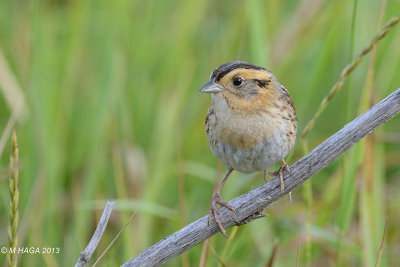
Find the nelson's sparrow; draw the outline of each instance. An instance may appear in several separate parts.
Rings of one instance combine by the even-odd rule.
[[[282,191],[284,187],[284,171],[290,172],[288,166],[283,159],[291,151],[295,143],[297,131],[297,119],[294,104],[287,90],[283,87],[269,70],[246,62],[236,61],[223,64],[212,72],[210,81],[201,88],[198,92],[211,93],[211,104],[208,110],[205,122],[207,139],[212,152],[219,159],[227,166],[228,170],[212,196],[208,220],[209,225],[213,218],[221,231],[226,238],[227,236],[221,223],[219,213],[216,206],[218,204],[236,212],[232,206],[221,200],[220,191],[230,174],[235,170],[245,173],[249,173],[257,171],[264,171],[264,179],[268,175],[279,175]],[[277,172],[270,172],[266,169],[279,161],[283,164]]]

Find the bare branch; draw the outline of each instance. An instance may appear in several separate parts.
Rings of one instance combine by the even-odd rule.
[[[89,243],[83,252],[81,252],[80,256],[76,264],[75,263],[75,267],[81,267],[86,266],[93,254],[99,243],[108,223],[110,216],[112,212],[115,201],[110,202],[108,201],[95,231]]]
[[[98,264],[107,252],[115,242],[125,229],[133,219],[134,215],[135,217],[136,212],[134,212],[131,216],[127,223],[126,223],[120,231],[111,242],[108,246],[103,252],[97,260],[93,265],[92,267],[94,267],[98,265]]]
[[[282,192],[280,188],[279,178],[276,177],[256,188],[230,201],[229,204],[233,206],[238,213],[234,213],[223,207],[219,209],[222,224],[225,229],[233,226],[243,224],[248,218],[253,219],[255,214],[259,214],[271,204],[304,182],[331,162],[342,154],[352,146],[377,128],[400,112],[400,88],[393,93],[348,124],[321,144],[311,152],[299,160],[290,167],[291,175],[285,175],[285,190]],[[158,266],[165,263],[208,238],[219,231],[215,223],[213,223],[208,228],[207,223],[207,216],[205,216],[160,241],[127,262],[122,266]]]

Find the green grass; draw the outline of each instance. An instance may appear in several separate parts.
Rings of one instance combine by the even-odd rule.
[[[354,13],[354,1],[322,1],[310,4],[305,1],[199,1],[71,1],[1,1],[0,6],[0,47],[8,72],[0,68],[3,77],[15,76],[19,90],[23,93],[25,114],[18,116],[16,127],[20,152],[18,244],[27,247],[60,247],[60,254],[19,255],[19,266],[72,266],[87,244],[101,215],[106,200],[117,199],[115,211],[91,265],[136,210],[136,217],[100,262],[108,267],[121,264],[152,244],[207,213],[215,179],[220,180],[225,168],[220,169],[207,144],[204,127],[205,115],[210,99],[196,91],[207,81],[212,70],[226,61],[245,60],[267,67],[291,93],[297,108],[300,134],[349,61],[349,50],[356,56],[384,24],[400,10],[399,1],[387,1],[381,24],[379,19],[383,1],[366,0],[358,3],[356,17]],[[298,238],[301,230],[299,266],[338,265],[373,266],[377,259],[386,219],[389,223],[379,266],[393,266],[399,262],[398,247],[400,217],[398,199],[400,191],[400,117],[399,115],[313,177],[311,181],[293,192],[293,205],[285,197],[266,210],[269,216],[228,232],[236,237],[227,241],[221,234],[211,238],[210,244],[228,266],[265,266],[272,254],[275,239],[278,243],[274,266],[292,266],[296,264]],[[400,27],[396,25],[352,73],[351,80],[329,103],[305,140],[309,151],[356,116],[400,86],[400,49]],[[8,245],[7,227],[9,214],[8,169],[11,141],[9,137],[4,151],[0,151],[0,246]],[[262,172],[251,176],[234,172],[222,191],[222,199],[229,200],[262,183]],[[170,262],[167,266],[195,266],[200,263],[202,244]],[[13,113],[4,90],[0,90],[0,137]],[[289,159],[289,165],[305,154],[299,144]],[[217,266],[220,262],[209,250],[206,266]],[[0,263],[6,262],[6,256],[0,253]],[[11,85],[1,79],[0,87]]]

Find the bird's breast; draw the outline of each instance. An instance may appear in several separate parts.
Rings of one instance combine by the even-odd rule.
[[[271,136],[274,129],[274,121],[263,112],[255,113],[250,115],[237,112],[232,112],[228,110],[222,110],[216,114],[215,134],[219,140],[225,143],[242,149],[248,149],[256,146]]]
[[[279,114],[279,110],[270,109],[265,111],[261,110],[251,113],[233,111],[221,105],[215,105],[215,103],[210,106],[206,121],[206,130],[208,142],[213,153],[228,167],[246,173],[265,169],[282,159],[289,153],[293,146],[296,138],[295,131],[295,126],[287,119],[283,119]]]
[[[263,140],[269,137],[270,128],[267,121],[261,119],[255,121],[254,118],[241,119],[233,118],[229,119],[220,123],[216,126],[216,134],[219,139],[223,142],[242,149],[247,149],[251,148],[255,146]]]

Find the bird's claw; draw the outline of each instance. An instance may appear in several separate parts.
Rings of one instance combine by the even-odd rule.
[[[284,191],[285,188],[284,183],[284,171],[286,171],[290,174],[292,174],[290,170],[289,164],[288,166],[285,162],[285,161],[282,160],[282,163],[280,167],[277,171],[271,171],[265,170],[264,173],[264,181],[266,181],[266,179],[267,175],[274,176],[279,176],[280,182],[281,191]]]
[[[220,194],[216,193],[212,195],[212,197],[210,209],[208,219],[208,226],[209,226],[211,222],[213,217],[221,233],[227,238],[229,238],[227,235],[225,230],[221,222],[219,213],[216,205],[218,204],[227,208],[236,213],[236,210],[230,205],[226,202],[222,201],[220,197]]]

